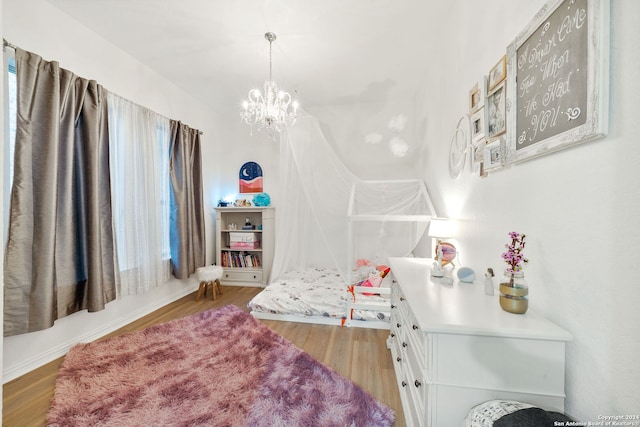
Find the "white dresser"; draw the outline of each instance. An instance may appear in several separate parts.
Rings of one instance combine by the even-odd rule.
[[[516,400],[536,405],[548,410],[564,411],[565,344],[573,338],[567,331],[531,311],[523,315],[507,313],[500,308],[498,296],[485,296],[482,283],[467,284],[456,281],[451,285],[430,276],[432,260],[420,258],[392,258],[388,261],[395,279],[392,291],[391,329],[389,342],[407,425],[439,427],[461,426],[468,411],[474,406],[487,400],[502,399]]]

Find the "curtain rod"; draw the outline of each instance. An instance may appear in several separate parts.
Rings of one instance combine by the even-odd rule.
[[[12,49],[14,50],[18,49],[16,48],[18,47],[8,42],[7,40],[3,38],[3,47],[7,47]]]
[[[3,37],[3,47],[7,47],[16,50],[17,48],[18,47],[10,43],[5,39]],[[114,93],[116,95],[124,99],[150,111],[154,113],[155,114],[159,114],[151,110],[147,107],[141,105],[129,100],[126,98],[121,96]],[[203,136],[203,131],[199,130],[198,129],[199,134]],[[169,118],[165,116],[162,116],[170,120],[175,120]]]
[[[105,89],[109,92],[113,95],[114,95],[140,108],[142,108],[152,113],[164,118],[168,120],[178,121],[180,120],[172,119],[166,116],[156,112],[153,110],[145,106],[135,102],[114,92],[107,89]],[[191,128],[193,129],[198,131],[199,135],[203,135],[205,133],[201,130],[197,130],[199,129]],[[188,125],[187,124],[190,128],[192,127]]]

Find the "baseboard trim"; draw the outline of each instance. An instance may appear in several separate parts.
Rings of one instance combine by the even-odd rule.
[[[126,325],[187,295],[193,293],[192,287],[186,287],[171,294],[160,300],[131,312],[127,315],[118,318],[104,324],[99,327],[57,345],[38,355],[26,359],[2,371],[2,380],[4,384],[32,371],[67,354],[70,349],[75,345],[82,342],[90,342],[100,338]]]

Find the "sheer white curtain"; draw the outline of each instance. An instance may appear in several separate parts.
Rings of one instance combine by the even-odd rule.
[[[316,118],[301,110],[296,124],[281,134],[279,170],[280,188],[279,192],[280,198],[276,211],[276,233],[274,257],[270,281],[277,279],[283,273],[295,270],[303,270],[309,267],[322,267],[337,270],[347,277],[347,210],[351,186],[357,179],[342,163],[327,142]]]
[[[314,267],[330,268],[339,271],[344,280],[348,281],[356,259],[363,258],[376,263],[385,263],[388,256],[406,256],[412,252],[423,235],[429,220],[435,213],[430,198],[422,181],[418,179],[367,181],[361,180],[347,168],[328,142],[317,118],[300,110],[297,123],[282,133],[280,143],[279,199],[276,211],[276,233],[274,259],[270,279],[270,283],[286,272]]]
[[[170,276],[169,253],[169,119],[114,94],[108,93],[111,176],[113,199],[113,214],[116,239],[117,257],[121,274],[120,295],[126,295],[142,293],[167,281]]]

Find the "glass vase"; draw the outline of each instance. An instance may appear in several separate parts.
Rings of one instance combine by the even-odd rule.
[[[522,271],[513,273],[506,271],[499,286],[500,294],[500,298],[499,299],[501,308],[508,312],[516,314],[525,314],[528,308],[528,285],[524,277],[524,273]]]

